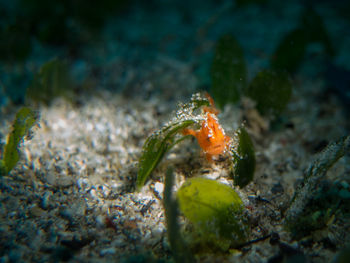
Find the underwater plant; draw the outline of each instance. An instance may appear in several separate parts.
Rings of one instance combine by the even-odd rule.
[[[233,157],[233,161],[232,163],[233,167],[231,170],[231,175],[233,179],[235,185],[237,185],[242,188],[249,184],[253,179],[256,164],[255,155],[253,144],[249,135],[245,129],[242,127],[236,132],[238,141],[236,151],[232,151],[231,153]]]
[[[312,8],[306,8],[299,19],[299,25],[294,29],[285,35],[277,47],[270,60],[271,68],[279,70],[286,70],[291,73],[294,73],[300,66],[304,59],[307,47],[310,43],[318,43],[322,45],[326,55],[332,57],[335,53],[327,31],[321,16],[317,14]]]
[[[177,220],[178,208],[193,227],[193,231],[186,235],[193,247],[210,248],[214,250],[225,251],[245,242],[248,235],[248,228],[245,222],[244,209],[242,200],[232,187],[206,178],[196,177],[186,180],[177,192],[175,200],[171,194],[173,171],[168,169],[165,180],[164,202],[166,219],[168,230],[168,238],[173,251],[176,262],[193,262],[187,248],[183,243]],[[185,104],[180,104],[180,108],[173,119],[162,128],[151,135],[145,142],[139,162],[139,168],[136,186],[138,190],[144,185],[148,177],[166,154],[173,146],[191,136],[195,136],[209,163],[215,161],[217,156],[223,154],[229,154],[231,174],[239,187],[245,187],[253,178],[255,167],[255,156],[252,143],[247,132],[241,127],[232,138],[226,135],[217,118],[218,111],[215,107],[212,99],[207,93],[204,97],[199,93],[193,95],[190,102]]]
[[[187,263],[195,262],[192,255],[187,247],[183,238],[181,234],[178,218],[179,211],[178,210],[178,201],[173,197],[172,193],[172,189],[174,182],[174,176],[172,167],[167,169],[165,180],[165,187],[163,196],[165,213],[168,238],[170,245],[172,249],[175,262]]]
[[[180,104],[180,108],[176,113],[174,118],[162,128],[148,137],[143,147],[143,151],[139,160],[139,166],[136,184],[138,190],[145,184],[146,180],[162,159],[166,153],[175,145],[189,137],[189,135],[197,138],[199,144],[206,155],[208,161],[212,161],[215,156],[225,153],[230,153],[233,169],[240,165],[241,161],[247,162],[246,165],[241,165],[239,176],[250,178],[249,183],[253,177],[255,164],[255,159],[253,158],[254,152],[253,146],[251,142],[247,143],[247,139],[243,140],[239,139],[239,132],[235,134],[233,139],[226,135],[223,129],[220,125],[216,116],[218,112],[212,99],[208,94],[205,98],[198,93],[193,95],[190,102],[185,104]],[[241,141],[246,145],[243,147],[238,145]],[[245,131],[245,138],[250,137]],[[191,129],[188,127],[194,127],[197,129]],[[240,131],[245,130],[241,126]],[[242,167],[249,167],[249,169],[245,169]],[[247,152],[250,157],[247,159]],[[245,149],[244,151],[238,149]]]
[[[247,71],[242,48],[234,37],[230,35],[224,35],[217,41],[214,58],[212,62],[211,72],[212,82],[211,92],[221,108],[228,103],[237,103],[243,95],[252,98],[256,103],[256,107],[260,114],[267,116],[274,117],[278,116],[283,111],[290,99],[292,91],[292,86],[287,73],[277,68],[259,71],[250,83],[246,82]],[[300,53],[299,48],[293,48],[293,53]],[[294,54],[292,58],[298,58],[298,54]],[[304,48],[305,44],[300,46]]]
[[[248,235],[248,229],[243,215],[244,209],[243,203],[241,199],[234,189],[227,185],[214,180],[200,177],[188,178],[176,193],[180,209],[183,214],[194,226],[194,230],[191,234],[192,242],[197,243],[201,246],[222,251],[227,251],[230,247],[234,247],[245,242]]]
[[[9,173],[15,166],[19,159],[19,152],[18,148],[21,141],[25,136],[29,136],[31,129],[38,120],[38,114],[31,110],[30,108],[24,107],[17,112],[16,117],[13,123],[11,132],[8,136],[6,145],[5,145],[2,158],[0,161],[0,175],[4,175]]]
[[[238,102],[246,87],[247,70],[242,48],[237,40],[232,35],[225,35],[220,37],[216,44],[215,52],[211,68],[212,87],[211,91],[219,106],[222,107],[228,102],[234,103]]]
[[[250,83],[245,94],[256,102],[256,107],[259,112],[263,115],[272,116],[277,116],[282,113],[289,101],[291,97],[292,93],[292,86],[287,73],[283,71],[273,70],[263,70],[258,73],[253,79]]]
[[[186,138],[182,133],[183,130],[191,125],[199,125],[204,118],[199,115],[194,115],[194,111],[195,111],[204,106],[209,106],[210,104],[208,99],[201,97],[198,93],[192,96],[190,103],[184,104],[180,104],[180,110],[176,114],[174,118],[162,128],[154,133],[146,139],[141,156],[139,160],[139,166],[136,184],[137,189],[140,189],[144,184],[149,176],[159,163],[166,153],[174,146]]]
[[[26,96],[33,101],[48,104],[55,98],[62,96],[69,99],[72,92],[73,83],[71,77],[69,73],[69,69],[66,63],[60,60],[55,58],[45,63],[34,76],[33,80],[31,84],[27,89]]]
[[[350,153],[350,136],[342,138],[336,142],[329,144],[323,152],[319,154],[313,163],[309,167],[305,174],[303,183],[296,192],[286,213],[285,225],[295,239],[299,239],[315,230],[325,227],[332,217],[338,217],[348,221],[350,213],[349,209],[350,205],[350,194],[348,182],[331,182],[326,179],[326,173],[339,159],[345,155]]]

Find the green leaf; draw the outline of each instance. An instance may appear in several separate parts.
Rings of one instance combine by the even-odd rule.
[[[256,107],[261,114],[266,115],[278,116],[285,108],[290,99],[292,92],[292,86],[287,73],[285,72],[269,70],[263,70],[257,74],[250,84],[247,91],[247,95],[253,99],[256,103]]]
[[[164,156],[174,145],[189,137],[190,136],[182,136],[181,131],[185,128],[194,124],[198,124],[201,119],[193,115],[193,112],[203,106],[209,106],[209,102],[208,99],[202,97],[198,94],[194,94],[189,103],[183,104],[180,105],[180,109],[176,113],[176,117],[161,129],[155,132],[149,137],[147,139],[143,147],[143,151],[139,160],[139,167],[136,185],[137,189],[140,189],[145,183],[148,177],[157,166]]]
[[[57,59],[53,59],[42,66],[37,74],[35,74],[34,78],[31,84],[28,88],[26,93],[27,97],[33,100],[38,102],[42,102],[48,104],[55,98],[62,96],[70,99],[73,85],[72,81],[67,64]]]
[[[146,141],[143,147],[143,151],[139,161],[139,167],[137,180],[136,185],[139,190],[144,184],[146,180],[151,173],[156,167],[164,156],[166,152],[172,148],[179,140],[175,141],[175,136],[178,132],[191,125],[196,122],[189,120],[184,120],[186,121],[170,124],[172,125],[167,126],[160,131],[153,133]]]
[[[226,250],[230,247],[243,242],[247,236],[247,229],[243,219],[243,204],[237,193],[230,186],[209,179],[196,177],[198,178],[192,178],[186,181],[177,192],[177,196],[179,203],[180,209],[186,218],[195,225],[200,240],[205,243],[210,244],[222,250]]]
[[[242,48],[234,37],[229,35],[224,35],[217,42],[213,61],[211,71],[212,83],[212,87],[211,91],[214,98],[218,105],[222,108],[227,103],[231,102],[233,103],[238,102],[242,93],[246,87],[246,79],[247,71]]]
[[[254,147],[249,135],[243,127],[242,127],[237,131],[238,145],[237,149],[230,149],[233,157],[233,168],[232,175],[235,185],[237,185],[241,188],[245,187],[248,184],[253,180],[255,169],[256,162],[255,157]]]
[[[8,173],[11,171],[18,161],[19,157],[18,146],[23,137],[29,134],[31,128],[36,122],[39,116],[29,108],[24,108],[20,109],[16,115],[16,118],[13,124],[12,130],[7,140],[7,144],[5,145],[3,159],[3,165],[5,168],[5,172]]]
[[[297,28],[286,35],[281,41],[276,49],[276,50],[272,56],[270,63],[272,68],[276,70],[286,70],[291,73],[293,73],[298,69],[302,62],[304,58],[306,50],[306,47],[308,43],[308,38],[305,30]]]
[[[311,43],[317,42],[323,45],[326,54],[330,56],[334,56],[335,52],[322,19],[312,8],[306,8],[300,18],[299,26],[295,29],[291,31],[282,39],[271,58],[270,63],[272,68],[278,70],[286,70],[291,73],[295,72],[303,62],[307,46]]]

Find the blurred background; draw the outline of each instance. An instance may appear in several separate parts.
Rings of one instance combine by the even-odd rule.
[[[170,120],[178,102],[188,102],[192,94],[201,91],[209,91],[220,111],[220,123],[229,136],[233,136],[243,124],[254,144],[257,164],[253,181],[240,192],[245,199],[251,221],[252,239],[279,232],[282,241],[278,247],[266,240],[241,251],[242,260],[246,262],[287,262],[290,254],[301,254],[294,247],[298,246],[312,262],[334,262],[335,253],[349,243],[350,156],[339,161],[325,177],[328,166],[322,169],[322,183],[315,183],[315,191],[305,198],[305,217],[298,216],[296,238],[289,238],[282,226],[285,215],[296,189],[304,182],[305,172],[317,154],[329,144],[349,134],[350,74],[350,1],[342,0],[189,0],[185,1],[173,0],[0,0],[0,155],[3,159],[5,146],[9,144],[18,157],[13,164],[13,169],[0,178],[0,262],[59,262],[63,261],[86,262],[91,256],[93,262],[133,262],[166,262],[141,260],[119,261],[122,257],[145,252],[153,253],[159,258],[169,258],[171,253],[166,238],[162,196],[165,170],[169,164],[175,166],[179,185],[186,177],[208,175],[232,185],[232,180],[227,180],[227,168],[220,162],[213,164],[206,161],[194,140],[171,151],[142,192],[134,192],[138,163],[147,137]],[[24,141],[14,130],[17,121],[26,126],[27,116],[15,119],[15,114],[21,106],[30,106],[24,110],[32,113],[33,130]],[[329,154],[332,165],[340,155]],[[235,262],[234,253],[230,250],[227,255]],[[7,135],[12,131],[16,144]],[[37,111],[42,118],[37,122]],[[213,262],[210,257],[202,262]]]
[[[248,82],[262,69],[270,68],[286,70],[294,80],[299,77],[321,80],[324,84],[319,96],[326,97],[330,94],[337,96],[345,105],[349,103],[350,63],[350,34],[349,17],[350,5],[348,1],[282,1],[273,0],[201,1],[197,0],[187,1],[163,0],[164,1],[118,0],[84,1],[80,0],[17,0],[9,1],[1,0],[0,8],[0,105],[27,103],[28,99],[49,102],[53,97],[64,95],[77,102],[79,98],[78,94],[104,89],[124,94],[126,98],[140,96],[145,99],[161,93],[165,100],[176,101],[196,90],[206,90],[211,91],[212,81],[211,67],[217,41],[224,35],[231,35],[241,47],[246,64]],[[37,75],[45,64],[54,61],[51,71],[59,70],[57,88],[44,98],[37,95],[44,89],[35,84],[41,77]],[[190,83],[181,76],[189,74],[194,78]]]

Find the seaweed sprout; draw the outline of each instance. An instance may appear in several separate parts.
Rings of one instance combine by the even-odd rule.
[[[190,240],[191,245],[207,249],[225,251],[232,247],[236,247],[245,242],[248,235],[248,229],[245,218],[243,202],[233,188],[217,181],[199,177],[188,179],[179,189],[176,194],[176,199],[171,198],[171,189],[173,174],[169,169],[165,181],[164,201],[166,221],[168,228],[169,241],[173,251],[175,262],[192,262],[187,245],[183,244],[179,225],[177,221],[177,204],[183,214],[193,226],[194,231],[187,236],[186,240]],[[165,155],[174,145],[192,136],[196,137],[199,145],[206,155],[206,159],[210,162],[215,161],[215,157],[222,154],[228,154],[230,163],[231,174],[237,186],[244,187],[253,179],[255,164],[255,158],[253,146],[249,136],[243,127],[239,128],[231,139],[220,125],[217,115],[219,111],[215,107],[213,99],[207,94],[203,96],[196,92],[188,103],[180,103],[174,117],[160,129],[147,138],[139,162],[139,167],[136,187],[140,189]]]
[[[33,111],[29,108],[24,107],[17,112],[16,117],[13,123],[11,132],[8,136],[6,146],[5,144],[3,155],[0,161],[0,175],[4,175],[9,173],[15,166],[19,159],[19,152],[18,148],[21,141],[25,136],[30,137],[31,135],[31,129],[37,121],[39,117],[37,113]]]

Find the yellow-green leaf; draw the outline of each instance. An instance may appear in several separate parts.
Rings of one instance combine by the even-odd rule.
[[[15,119],[11,133],[8,137],[7,142],[4,149],[3,161],[1,166],[5,168],[5,173],[9,173],[17,163],[19,159],[18,146],[23,137],[29,134],[30,129],[34,125],[38,118],[38,115],[29,108],[23,107],[25,108],[20,109],[16,115],[16,119]]]
[[[211,244],[223,250],[227,249],[231,246],[244,242],[247,236],[247,230],[243,216],[243,204],[238,194],[229,186],[210,179],[202,178],[191,178],[185,182],[177,192],[177,196],[179,203],[180,209],[186,218],[195,225],[202,242]]]

